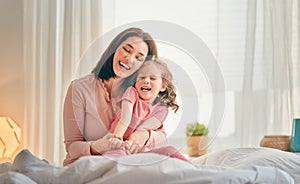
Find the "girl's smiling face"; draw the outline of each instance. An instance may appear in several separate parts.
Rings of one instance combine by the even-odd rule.
[[[124,42],[120,44],[118,48],[117,48],[113,58],[113,70],[117,77],[124,78],[129,76],[139,69],[145,60],[146,57],[148,53],[148,47],[146,43],[140,38],[136,37],[128,37]]]
[[[150,61],[145,63],[144,64],[140,69],[138,72],[137,76],[137,80],[135,84],[135,88],[137,89],[139,96],[142,99],[148,103],[152,103],[158,95],[160,91],[161,92],[166,90],[166,87],[162,80],[161,73],[160,69],[154,64]]]

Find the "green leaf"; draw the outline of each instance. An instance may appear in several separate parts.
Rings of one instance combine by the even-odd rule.
[[[187,124],[186,129],[186,135],[189,136],[199,136],[206,135],[208,134],[208,130],[206,126],[205,125],[198,122],[193,123]]]

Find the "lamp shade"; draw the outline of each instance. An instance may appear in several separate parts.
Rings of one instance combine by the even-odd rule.
[[[18,124],[14,122],[11,118],[7,117],[0,117],[0,162],[5,162],[14,160],[13,159],[13,157],[19,149],[21,140],[21,129],[18,125]]]

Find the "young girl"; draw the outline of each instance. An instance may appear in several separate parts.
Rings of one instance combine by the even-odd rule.
[[[134,87],[129,87],[125,92],[121,99],[116,106],[116,111],[117,117],[112,124],[110,131],[116,138],[110,138],[112,149],[124,147],[123,141],[125,141],[125,145],[130,146],[134,140],[130,139],[131,134],[137,131],[147,131],[159,129],[163,127],[163,123],[168,114],[168,108],[170,108],[176,112],[179,107],[175,100],[176,96],[175,87],[172,82],[173,77],[166,64],[157,58],[153,58],[150,62],[145,62],[141,67],[137,74],[136,81]],[[149,150],[142,148],[143,152],[148,151],[153,153],[157,153],[181,159],[187,161],[175,148],[168,146],[157,149]],[[114,150],[101,154],[108,156],[117,156],[126,155],[125,150],[120,149],[118,150]]]

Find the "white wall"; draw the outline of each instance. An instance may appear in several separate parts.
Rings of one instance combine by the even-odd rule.
[[[23,72],[24,66],[22,57],[23,53],[23,46],[22,39],[23,35],[22,26],[23,19],[22,14],[22,6],[23,0],[1,0],[0,3],[0,116],[8,116],[15,120],[20,126],[22,126],[24,114],[23,115],[24,101],[24,76]]]

